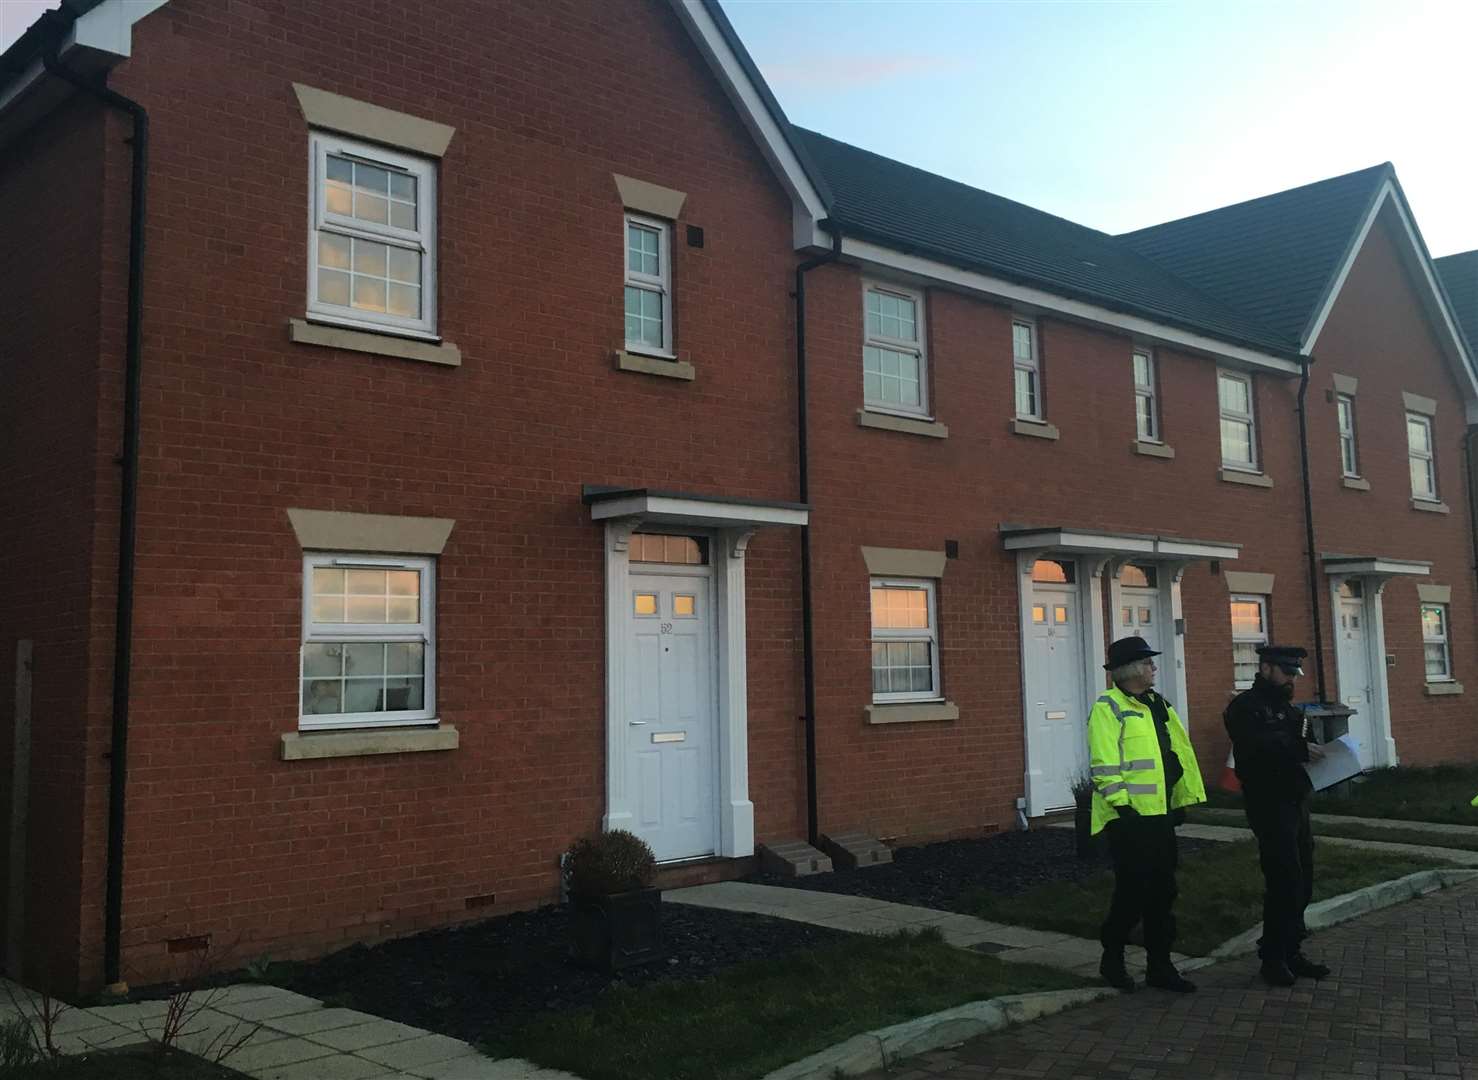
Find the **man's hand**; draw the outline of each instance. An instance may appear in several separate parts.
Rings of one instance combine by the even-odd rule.
[[[1121,818],[1136,818],[1140,816],[1137,810],[1131,805],[1125,805],[1116,807],[1116,811]]]
[[[1308,750],[1310,761],[1319,761],[1324,759],[1326,754],[1322,746],[1316,743],[1308,743]]]

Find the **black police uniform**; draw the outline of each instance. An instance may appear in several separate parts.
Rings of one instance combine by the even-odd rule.
[[[1259,842],[1260,861],[1265,880],[1264,933],[1258,952],[1264,963],[1311,966],[1299,954],[1300,943],[1305,935],[1304,912],[1312,897],[1313,851],[1309,806],[1312,784],[1303,766],[1309,759],[1303,714],[1282,689],[1259,674],[1252,688],[1234,698],[1223,717],[1234,748],[1236,774],[1242,786],[1246,816]],[[1270,647],[1258,651],[1265,662],[1294,662],[1308,654],[1302,649]]]

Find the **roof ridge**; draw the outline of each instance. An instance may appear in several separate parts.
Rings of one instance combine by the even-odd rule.
[[[1375,165],[1305,183],[1288,188],[1176,218],[1148,225],[1114,235],[1116,239],[1124,239],[1228,211],[1251,206],[1269,200],[1282,198],[1300,192],[1350,179],[1363,174],[1380,172],[1388,176],[1394,176],[1394,164],[1387,161]]]

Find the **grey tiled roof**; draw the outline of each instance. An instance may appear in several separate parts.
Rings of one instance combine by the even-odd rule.
[[[1434,267],[1451,301],[1461,328],[1467,339],[1470,354],[1478,355],[1478,250],[1434,259]]]
[[[1357,231],[1384,182],[1395,174],[1388,163],[1122,235],[1120,241],[1288,341],[1301,342],[1333,279],[1355,240]]]
[[[1280,355],[1295,354],[1296,339],[1272,330],[1108,234],[800,128],[793,128],[809,166],[818,170],[830,194],[829,213],[842,232],[1052,292]]]

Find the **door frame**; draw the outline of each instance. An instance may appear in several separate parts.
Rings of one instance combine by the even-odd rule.
[[[1390,720],[1389,683],[1385,660],[1386,652],[1383,607],[1383,592],[1390,576],[1358,573],[1329,573],[1328,584],[1338,697],[1342,702],[1348,696],[1344,691],[1344,674],[1339,643],[1338,615],[1343,598],[1339,595],[1339,586],[1346,581],[1359,581],[1362,587],[1362,612],[1367,632],[1365,636],[1366,661],[1370,673],[1372,692],[1377,715],[1371,718],[1372,768],[1396,766],[1399,760]]]
[[[713,689],[715,697],[714,765],[716,769],[716,856],[733,858],[754,854],[754,808],[749,796],[745,582],[745,559],[753,528],[707,528],[664,522],[661,530],[709,537],[713,624]],[[641,570],[633,571],[629,558],[630,538],[642,523],[640,517],[606,520],[604,528],[606,607],[606,796],[601,828],[633,830],[632,792],[628,789],[626,759],[628,717],[625,713],[626,670],[629,646],[627,624],[632,579],[642,576]],[[673,576],[671,567],[659,569],[653,563],[652,575]]]
[[[1079,610],[1077,625],[1083,666],[1081,684],[1082,689],[1081,718],[1086,746],[1086,722],[1092,704],[1102,689],[1103,638],[1104,632],[1101,579],[1105,557],[1079,552],[1040,550],[1017,550],[1018,614],[1021,681],[1020,685],[1026,812],[1030,818],[1047,813],[1040,790],[1032,778],[1043,774],[1042,762],[1036,761],[1032,742],[1029,686],[1034,670],[1028,638],[1035,587],[1032,577],[1034,564],[1040,557],[1076,563],[1077,587],[1060,590],[1075,592]]]

